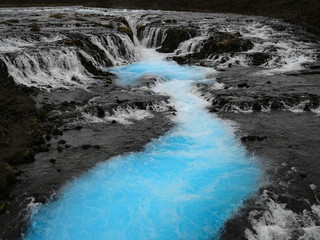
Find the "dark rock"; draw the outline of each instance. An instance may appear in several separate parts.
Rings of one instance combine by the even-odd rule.
[[[63,147],[62,146],[58,146],[57,149],[60,154],[63,150]]]
[[[123,16],[115,18],[116,21],[120,22],[125,26],[129,28],[130,28],[129,24],[125,17],[121,17]]]
[[[177,20],[173,19],[166,19],[165,22],[168,23],[177,23]]]
[[[29,149],[25,150],[25,151],[20,158],[23,161],[18,161],[21,162],[25,163],[32,162],[36,159],[34,159],[35,155],[35,153],[33,149]]]
[[[0,202],[0,214],[5,212],[7,205],[6,201],[2,200]]]
[[[165,38],[163,41],[161,46],[157,51],[165,53],[175,52],[173,51],[178,47],[180,43],[196,36],[196,30],[190,28],[178,27],[176,28],[171,28],[167,29]]]
[[[223,106],[224,105],[230,103],[230,99],[226,98],[223,98],[219,99],[219,105]]]
[[[52,134],[56,136],[59,135],[63,135],[63,131],[61,129],[57,128],[55,128],[54,130],[53,128]]]
[[[137,31],[137,36],[140,40],[141,39],[141,35],[144,30],[145,30],[146,26],[142,25],[137,25],[136,29]]]
[[[58,144],[65,144],[67,142],[63,139],[62,139],[58,141]]]
[[[102,118],[106,117],[105,116],[105,112],[103,108],[99,106],[95,109],[97,109],[97,117]]]
[[[241,38],[234,34],[229,33],[225,32],[217,32],[212,36],[203,42],[203,46],[200,53],[194,54],[197,58],[202,59],[207,57],[210,55],[216,55],[222,53],[231,53],[238,52],[247,51],[253,48],[253,44],[250,40]],[[226,59],[223,60],[226,61]]]
[[[118,122],[116,120],[112,120],[111,123],[114,124]]]
[[[65,148],[70,148],[72,146],[68,144],[67,145],[66,143]]]
[[[45,204],[47,202],[47,198],[44,196],[38,193],[34,194],[33,197],[35,202]]]
[[[30,31],[37,32],[41,31],[40,30],[40,29],[39,25],[35,22],[34,22],[29,25],[30,29]]]
[[[79,58],[81,62],[81,63],[85,68],[88,72],[96,76],[106,76],[106,77],[110,76],[110,73],[106,72],[103,71],[99,69],[95,66],[94,66],[92,62],[88,60],[83,56],[80,54],[79,53]]]
[[[311,111],[311,109],[309,105],[310,104],[306,104],[303,109],[303,111]]]
[[[49,150],[49,146],[45,144],[43,144],[39,146],[34,146],[33,148],[36,153],[43,152],[48,152]]]
[[[75,130],[80,130],[84,127],[78,125],[78,126],[75,127]]]
[[[307,178],[308,174],[309,173],[303,172],[299,174],[302,179],[303,179]]]
[[[3,196],[3,195],[10,185],[16,181],[16,173],[13,169],[9,164],[4,162],[0,162],[0,198],[4,197]]]
[[[252,110],[255,111],[261,111],[262,108],[260,104],[256,102],[255,102],[252,107]]]
[[[50,141],[51,139],[51,135],[49,134],[48,133],[45,137],[46,141]]]
[[[280,102],[275,101],[273,103],[272,101],[271,108],[271,109],[276,110],[282,107],[281,106],[279,103]]]
[[[45,139],[40,135],[37,135],[33,137],[33,139],[32,144],[37,146],[38,145],[44,144],[45,143]]]
[[[125,98],[123,99],[116,99],[116,103],[120,104],[126,102],[130,101],[129,100]]]
[[[94,145],[95,150],[96,149],[100,149],[101,147],[98,145]]]
[[[143,101],[140,102],[136,101],[135,103],[134,101],[134,106],[138,108],[138,109],[145,110],[146,110],[147,105],[146,102],[141,102]]]
[[[238,88],[247,88],[250,86],[246,83],[239,83],[241,84],[237,84]]]
[[[130,27],[119,27],[117,30],[122,33],[127,34],[132,41],[133,41],[133,33]]]
[[[189,55],[185,55],[187,56],[173,56],[175,57],[171,58],[179,64],[186,64],[190,63],[191,59],[191,56]]]
[[[86,145],[82,145],[82,149],[85,150],[86,150],[92,147],[91,145],[87,144]]]
[[[270,55],[266,53],[258,52],[257,53],[253,53],[249,55],[251,59],[251,63],[256,66],[259,66],[265,63],[270,59]]]
[[[37,118],[42,121],[45,121],[47,119],[48,115],[46,111],[42,110],[38,110],[37,113]]]
[[[56,163],[56,158],[51,158],[49,161],[52,163]]]
[[[267,139],[269,137],[265,136],[253,136],[247,135],[249,136],[245,136],[241,137],[241,141],[244,142],[251,141],[249,142],[256,141],[263,141]]]

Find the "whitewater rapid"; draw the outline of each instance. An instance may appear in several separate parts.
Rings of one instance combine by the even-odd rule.
[[[160,61],[161,57],[157,57],[154,50],[143,49],[142,53],[144,61],[121,67],[116,67],[109,69],[118,76],[118,84],[125,86],[134,86],[139,83],[139,77],[151,75],[160,79],[151,90],[157,93],[169,95],[177,111],[174,119],[176,126],[165,135],[147,145],[143,151],[116,157],[99,164],[87,173],[67,185],[53,202],[34,208],[29,228],[23,240],[112,239],[124,239],[128,240],[147,239],[218,239],[221,229],[226,221],[258,187],[261,173],[255,160],[249,157],[244,149],[237,141],[228,125],[206,111],[207,102],[200,98],[192,86],[196,83],[212,80],[213,69],[193,66],[180,66],[174,62]],[[152,55],[148,62],[145,58]]]

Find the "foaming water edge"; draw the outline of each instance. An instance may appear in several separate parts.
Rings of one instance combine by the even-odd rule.
[[[219,233],[225,222],[238,207],[253,193],[257,190],[261,173],[257,164],[253,159],[249,158],[228,127],[205,110],[208,103],[195,95],[192,88],[194,83],[203,81],[214,70],[201,67],[183,67],[173,62],[137,62],[124,67],[113,68],[112,71],[118,75],[120,84],[127,85],[134,84],[137,79],[146,74],[156,75],[162,78],[163,82],[158,82],[152,89],[157,93],[169,95],[178,112],[174,120],[177,126],[165,135],[147,145],[143,152],[129,154],[117,157],[98,165],[88,173],[70,183],[61,193],[55,201],[41,207],[32,217],[30,228],[24,239],[68,239],[72,238],[87,239],[219,239]]]

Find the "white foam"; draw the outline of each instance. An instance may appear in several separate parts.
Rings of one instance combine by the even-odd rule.
[[[314,113],[318,116],[320,116],[320,105],[318,108],[312,109],[310,110]]]
[[[114,120],[122,124],[126,125],[131,124],[135,121],[139,121],[144,119],[153,117],[153,115],[150,111],[146,110],[143,110],[130,107],[124,108],[118,107],[118,108],[114,110],[114,115],[106,117],[106,119],[108,119],[110,121]]]
[[[27,47],[34,46],[34,44],[31,40],[29,41],[18,38],[8,37],[10,38],[4,38],[0,39],[0,53],[13,52],[19,51],[20,50],[24,47]]]
[[[320,205],[313,205],[310,211],[305,210],[301,213],[296,213],[286,208],[286,204],[278,203],[270,198],[269,197],[267,191],[265,191],[262,197],[267,209],[259,211],[257,210],[250,211],[249,219],[252,225],[254,231],[246,229],[245,233],[248,240],[287,240],[291,239],[295,236],[297,240],[315,240],[320,239],[320,226],[317,225],[320,214]]]
[[[141,42],[142,45],[146,47],[151,48],[159,47],[165,38],[166,36],[166,29],[165,29],[161,27],[146,27],[141,34],[143,36]]]
[[[26,209],[27,211],[30,215],[26,216],[26,218],[32,217],[34,215],[38,212],[42,205],[42,203],[38,202],[36,202],[34,197],[30,197],[30,198],[25,199],[30,201],[29,202],[27,205]]]
[[[197,53],[201,51],[203,46],[204,41],[208,39],[208,36],[201,36],[193,38],[192,38],[181,43],[175,51],[175,54],[178,55],[185,55],[195,53]]]
[[[134,50],[135,49],[133,44],[127,35],[123,35],[121,34],[116,37],[107,35],[102,37],[93,35],[89,35],[90,39],[90,41],[105,53],[106,57],[110,60],[114,67],[115,66],[119,66],[123,65],[128,64],[137,60],[136,58],[136,54]],[[123,54],[120,48],[123,47],[127,50]],[[120,42],[119,40],[117,37],[120,37]]]
[[[303,101],[297,104],[292,106],[288,105],[284,102],[283,101],[281,102],[283,105],[283,109],[286,110],[290,111],[294,113],[301,113],[303,112],[306,105],[311,101],[308,100],[304,100],[306,101]]]
[[[157,112],[166,112],[170,109],[174,109],[174,104],[171,102],[168,103],[167,101],[159,101],[147,106],[146,108],[147,110],[151,110]]]
[[[151,118],[154,116],[149,109],[145,110],[134,108],[129,106],[125,108],[121,107],[118,107],[114,109],[113,108],[112,114],[110,114],[106,112],[106,116],[102,118],[100,118],[89,113],[83,112],[82,113],[82,117],[84,118],[85,122],[96,123],[109,123],[113,121],[117,121],[116,122],[124,125],[128,125],[132,124],[136,121],[140,121],[147,118]]]
[[[134,45],[127,35],[120,34],[116,35],[107,35],[103,36],[87,35],[92,44],[96,45],[105,55],[105,59],[98,62],[93,56],[83,50],[72,47],[59,46],[54,48],[46,48],[41,45],[51,43],[67,38],[63,35],[58,34],[48,37],[43,37],[33,40],[26,40],[19,38],[8,38],[0,39],[0,54],[0,58],[7,66],[9,74],[12,76],[16,83],[31,87],[35,87],[48,90],[60,88],[68,88],[73,87],[86,89],[93,81],[92,77],[82,65],[78,55],[79,53],[97,68],[103,71],[106,67],[104,61],[107,60],[114,66],[125,65],[137,60],[137,54]]]
[[[22,84],[29,87],[36,87],[48,90],[58,88],[70,88],[71,86],[84,88],[90,83],[90,74],[85,70],[77,56],[77,52],[73,49],[67,48],[61,48],[59,49],[52,49],[42,50],[35,52],[31,52],[29,53],[25,51],[19,53],[16,57],[0,56],[1,60],[6,63],[9,73],[18,84]]]

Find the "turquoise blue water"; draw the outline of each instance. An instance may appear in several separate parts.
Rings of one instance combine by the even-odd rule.
[[[223,122],[205,110],[206,103],[190,91],[193,84],[204,79],[212,70],[206,68],[181,66],[172,62],[140,62],[124,67],[113,68],[112,71],[117,74],[122,85],[135,84],[138,78],[146,74],[156,75],[166,80],[154,86],[154,91],[170,95],[177,110],[176,125],[170,132],[147,145],[143,151],[116,157],[98,165],[93,169],[71,183],[58,195],[58,199],[41,207],[33,215],[25,240],[139,240],[218,239],[220,230],[225,222],[250,194],[256,191],[260,175],[259,168],[254,160],[248,157],[243,147],[239,145],[229,127]]]

